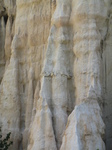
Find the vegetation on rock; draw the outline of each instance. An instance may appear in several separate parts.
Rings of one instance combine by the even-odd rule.
[[[0,129],[0,150],[8,150],[8,149],[13,143],[14,142],[10,141],[10,138],[11,132],[8,133],[5,138],[3,138],[1,128]]]

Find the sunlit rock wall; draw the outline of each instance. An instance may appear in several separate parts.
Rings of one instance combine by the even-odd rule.
[[[0,121],[2,128],[3,132],[6,133],[11,130],[12,134],[12,138],[14,142],[13,146],[10,148],[15,150],[20,149],[27,149],[28,136],[30,123],[31,123],[36,110],[36,104],[39,98],[40,85],[41,71],[42,66],[47,45],[47,40],[51,23],[51,5],[50,1],[27,1],[19,0],[14,2],[9,0],[7,1],[1,1],[5,3],[0,7],[6,8],[5,12],[8,16],[6,26],[3,23],[3,18],[5,14],[3,14],[2,19],[2,28],[1,35],[5,32],[5,36],[0,36],[4,41],[0,48],[0,54],[1,61],[5,60],[4,66],[5,71],[4,74],[0,71],[2,78],[3,78],[1,82],[0,89]],[[16,9],[15,14],[13,18],[14,25],[11,24],[10,19],[13,15],[14,9]],[[13,34],[13,29],[14,31],[14,37]]]
[[[112,5],[111,0],[29,0],[0,0],[0,124],[4,135],[11,131],[11,137],[14,143],[10,148],[10,150],[76,150],[111,150],[112,148],[112,94],[111,90],[112,82],[112,14]]]

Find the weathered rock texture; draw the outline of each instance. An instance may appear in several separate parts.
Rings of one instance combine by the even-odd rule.
[[[12,139],[14,143],[10,149],[17,150],[98,150],[112,150],[112,96],[111,92],[112,82],[112,32],[112,4],[111,0],[26,0],[0,0],[0,125],[2,128],[4,134],[10,131],[12,132]]]

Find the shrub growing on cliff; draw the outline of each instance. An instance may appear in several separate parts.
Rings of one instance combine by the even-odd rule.
[[[1,128],[0,129],[0,150],[8,150],[8,149],[13,143],[14,142],[10,141],[10,138],[11,132],[8,133],[4,139],[3,140]]]

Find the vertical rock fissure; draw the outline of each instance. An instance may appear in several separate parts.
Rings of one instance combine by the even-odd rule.
[[[108,8],[109,8],[108,10],[107,31],[105,38],[104,44],[103,61],[102,65],[103,67],[103,74],[104,74],[103,78],[103,82],[104,90],[103,89],[104,95],[104,110],[103,108],[104,114],[104,119],[106,127],[106,132],[105,136],[106,148],[108,150],[112,149],[112,132],[111,134],[112,127],[112,123],[111,125],[112,119],[112,101],[111,103],[112,98],[112,94],[111,90],[112,82],[110,82],[112,77],[112,60],[111,62],[112,54],[112,49],[111,51],[112,43],[111,45],[112,41],[112,4],[111,0],[109,0],[108,3]]]

